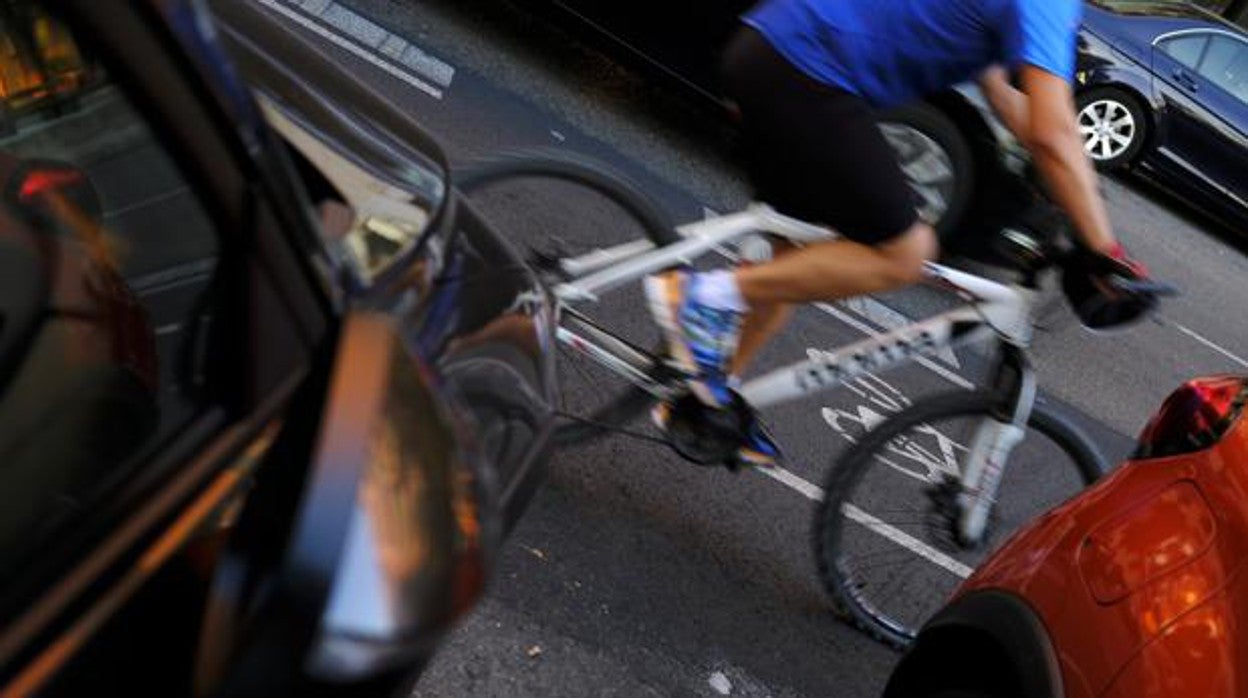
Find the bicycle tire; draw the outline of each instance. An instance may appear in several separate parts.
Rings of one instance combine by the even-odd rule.
[[[1006,406],[999,395],[986,390],[937,394],[923,399],[877,425],[846,451],[834,466],[825,481],[825,495],[817,509],[813,534],[819,575],[837,613],[845,620],[874,639],[899,650],[911,643],[921,623],[899,632],[900,621],[881,617],[880,612],[869,607],[853,589],[854,581],[842,563],[842,548],[846,522],[845,507],[871,468],[884,461],[876,456],[909,430],[943,419],[972,418],[994,414]],[[1042,434],[1065,453],[1074,464],[1083,487],[1095,481],[1106,472],[1107,466],[1101,453],[1078,428],[1050,410],[1042,403],[1036,402],[1027,427]]]
[[[546,148],[535,148],[498,154],[472,162],[454,171],[453,178],[456,187],[466,195],[481,187],[509,179],[524,177],[541,177],[558,179],[589,187],[617,203],[639,223],[648,238],[660,246],[678,241],[680,237],[666,213],[632,181],[599,162],[582,155]]]
[[[602,163],[582,155],[548,148],[536,148],[503,153],[476,161],[454,171],[453,180],[462,194],[469,195],[486,186],[520,178],[546,178],[559,180],[586,187],[614,202],[638,223],[646,237],[659,246],[675,243],[681,239],[666,213],[632,181]],[[552,436],[552,442],[557,448],[580,444],[611,433],[614,429],[639,415],[653,403],[653,397],[639,388],[633,387],[624,390],[585,416],[572,416],[572,420],[559,425]]]

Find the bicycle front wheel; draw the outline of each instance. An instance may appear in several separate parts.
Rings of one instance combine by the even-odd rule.
[[[845,619],[874,638],[899,649],[910,644],[923,624],[941,607],[960,583],[1016,530],[1040,514],[1084,489],[1105,471],[1104,460],[1081,432],[1038,402],[1034,407],[1023,441],[1014,448],[1007,463],[984,543],[972,550],[960,545],[954,536],[956,515],[952,494],[961,477],[974,433],[983,420],[1008,411],[996,395],[986,391],[941,394],[924,399],[868,432],[842,456],[826,480],[824,499],[818,508],[814,536],[820,575],[835,607]]]

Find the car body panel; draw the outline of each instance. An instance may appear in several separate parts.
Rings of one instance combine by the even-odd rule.
[[[1107,698],[1117,698],[1180,695],[1211,697],[1244,695],[1245,685],[1242,668],[1248,665],[1248,644],[1244,614],[1236,609],[1248,593],[1248,579],[1240,569],[1234,576],[1230,584],[1198,607],[1176,619],[1161,636],[1147,646],[1126,665],[1103,695]]]
[[[223,2],[216,16],[223,21],[222,33],[231,41],[232,55],[242,59],[243,74],[253,89],[281,100],[280,109],[303,130],[335,151],[368,168],[382,185],[402,188],[418,206],[436,208],[428,214],[428,226],[409,255],[394,260],[395,271],[372,281],[375,288],[364,291],[366,305],[395,313],[415,355],[433,373],[438,398],[460,406],[483,430],[496,429],[498,421],[480,418],[504,403],[518,409],[517,399],[524,397],[534,430],[528,437],[511,439],[505,450],[515,451],[504,464],[494,459],[502,453],[497,447],[489,454],[491,463],[499,466],[499,486],[506,490],[519,486],[510,477],[523,468],[518,461],[532,460],[543,431],[551,422],[550,406],[555,391],[553,364],[542,350],[552,345],[553,327],[550,300],[533,275],[497,233],[464,207],[446,179],[446,158],[431,137],[377,93],[365,88],[338,66],[318,58],[316,48],[279,20],[253,7]],[[464,369],[469,344],[481,356],[489,355],[493,371],[512,375],[511,382],[494,375],[495,388],[486,391],[480,384],[480,373]],[[278,129],[289,141],[291,128],[279,124]],[[491,332],[494,323],[508,327],[505,332]]]
[[[1155,110],[1163,107],[1154,86],[1152,77],[1144,67],[1114,47],[1095,32],[1084,29],[1078,33],[1077,46],[1079,57],[1076,79],[1076,89],[1092,84],[1116,84],[1139,98],[1142,104],[1151,105]]]
[[[1082,494],[1040,517],[1008,542],[959,589],[958,598],[985,590],[1013,594],[1031,606],[1042,620],[1060,660],[1066,696],[1121,695],[1173,695],[1238,696],[1248,689],[1248,665],[1241,661],[1213,664],[1211,657],[1243,658],[1243,638],[1232,631],[1248,620],[1247,596],[1230,593],[1242,588],[1248,552],[1248,424],[1241,418],[1216,446],[1196,453],[1127,463]]]
[[[377,671],[427,656],[449,624],[475,602],[505,530],[513,524],[537,485],[554,418],[553,307],[548,293],[503,239],[462,204],[445,179],[445,159],[435,141],[386,100],[319,56],[314,46],[264,12],[223,2],[217,11],[246,80],[261,93],[282,100],[276,107],[290,120],[277,128],[296,151],[296,130],[366,168],[382,185],[406,191],[418,208],[431,208],[418,241],[361,290],[359,303],[392,319],[404,366],[394,370],[387,387],[392,414],[403,414],[403,405],[424,405],[425,409],[405,413],[428,422],[409,425],[403,443],[422,433],[410,466],[429,472],[413,476],[426,487],[442,482],[436,494],[460,493],[442,519],[407,520],[409,534],[445,544],[422,547],[425,571],[396,586],[411,599],[367,608],[358,604],[360,589],[387,576],[367,573],[379,550],[403,550],[393,541],[378,543],[377,492],[370,469],[360,470],[356,514],[340,533],[349,537],[337,555],[332,584],[321,590],[326,605],[313,665],[324,676],[343,681],[342,672],[360,672],[366,647],[377,649]],[[359,217],[362,203],[343,191]],[[333,185],[342,182],[323,170]],[[323,516],[305,513],[311,521]]]
[[[1167,117],[1167,129],[1158,145],[1162,153],[1242,206],[1248,207],[1248,174],[1244,171],[1248,162],[1248,104],[1239,101],[1206,78],[1166,53],[1162,44],[1174,34],[1167,34],[1159,38],[1152,51],[1154,85],[1165,106]],[[1202,35],[1208,32],[1187,32],[1184,36]]]
[[[1155,37],[1166,33],[1204,27],[1212,23],[1234,27],[1212,14],[1182,2],[1165,3],[1161,2],[1091,2],[1084,5],[1082,27],[1102,37],[1115,48],[1129,54],[1139,56],[1146,55]]]
[[[351,636],[382,658],[331,677],[382,694],[420,665],[451,621],[475,601],[501,538],[537,484],[554,417],[553,312],[550,298],[500,234],[463,207],[446,177],[445,156],[415,121],[254,8],[234,33],[258,39],[236,73],[224,65],[215,27],[198,3],[171,0],[115,7],[66,0],[63,7],[78,28],[90,27],[94,44],[204,200],[223,239],[216,283],[230,312],[212,325],[212,356],[223,368],[211,390],[222,393],[222,405],[196,419],[144,477],[125,483],[126,496],[104,501],[90,519],[97,528],[64,536],[67,557],[48,555],[24,576],[55,572],[53,586],[7,587],[4,608],[14,610],[0,635],[0,688],[81,693],[125,681],[134,693],[170,695],[280,686],[298,689],[313,681],[306,655],[318,638]],[[411,224],[420,232],[377,273],[364,279],[331,235],[333,186],[263,119],[251,90],[276,95],[291,124],[366,174],[368,183],[423,211]],[[386,428],[351,431],[351,395],[326,408],[343,323],[364,314],[387,327],[390,369],[383,377]],[[324,574],[300,582],[298,556],[290,552],[300,520],[313,527]],[[343,466],[328,480],[312,477],[316,443],[334,443],[321,460]],[[362,587],[396,603],[365,608],[349,602]],[[283,65],[317,66],[316,80],[301,80]],[[377,585],[379,561],[404,572]],[[333,456],[354,450],[372,456],[352,463]],[[340,507],[313,496],[328,484]],[[360,536],[364,519],[381,538]],[[248,3],[224,3],[246,15]]]

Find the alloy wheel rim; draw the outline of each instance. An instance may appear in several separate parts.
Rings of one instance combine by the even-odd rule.
[[[1083,139],[1085,152],[1095,161],[1108,161],[1120,156],[1130,148],[1135,139],[1137,131],[1137,124],[1129,109],[1123,103],[1110,99],[1101,99],[1089,103],[1078,114],[1078,123],[1080,134]]]

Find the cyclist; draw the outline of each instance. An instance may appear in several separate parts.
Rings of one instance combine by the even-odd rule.
[[[1032,154],[1052,199],[1068,214],[1097,268],[1131,277],[1143,276],[1143,269],[1129,260],[1114,235],[1079,135],[1071,85],[1082,0],[764,0],[744,15],[741,29],[727,48],[722,67],[727,93],[740,109],[748,169],[759,197],[783,213],[833,228],[838,239],[784,252],[768,263],[702,273],[675,271],[646,279],[652,313],[664,331],[672,358],[695,377],[690,389],[709,407],[727,408],[738,376],[752,356],[784,324],[794,304],[823,301],[903,287],[921,280],[923,265],[938,252],[933,227],[918,218],[911,190],[875,119],[876,110],[898,106],[975,77],[994,112]],[[748,432],[740,458],[759,465],[776,462],[780,451],[759,424]],[[659,406],[655,420],[665,426],[667,407]]]

